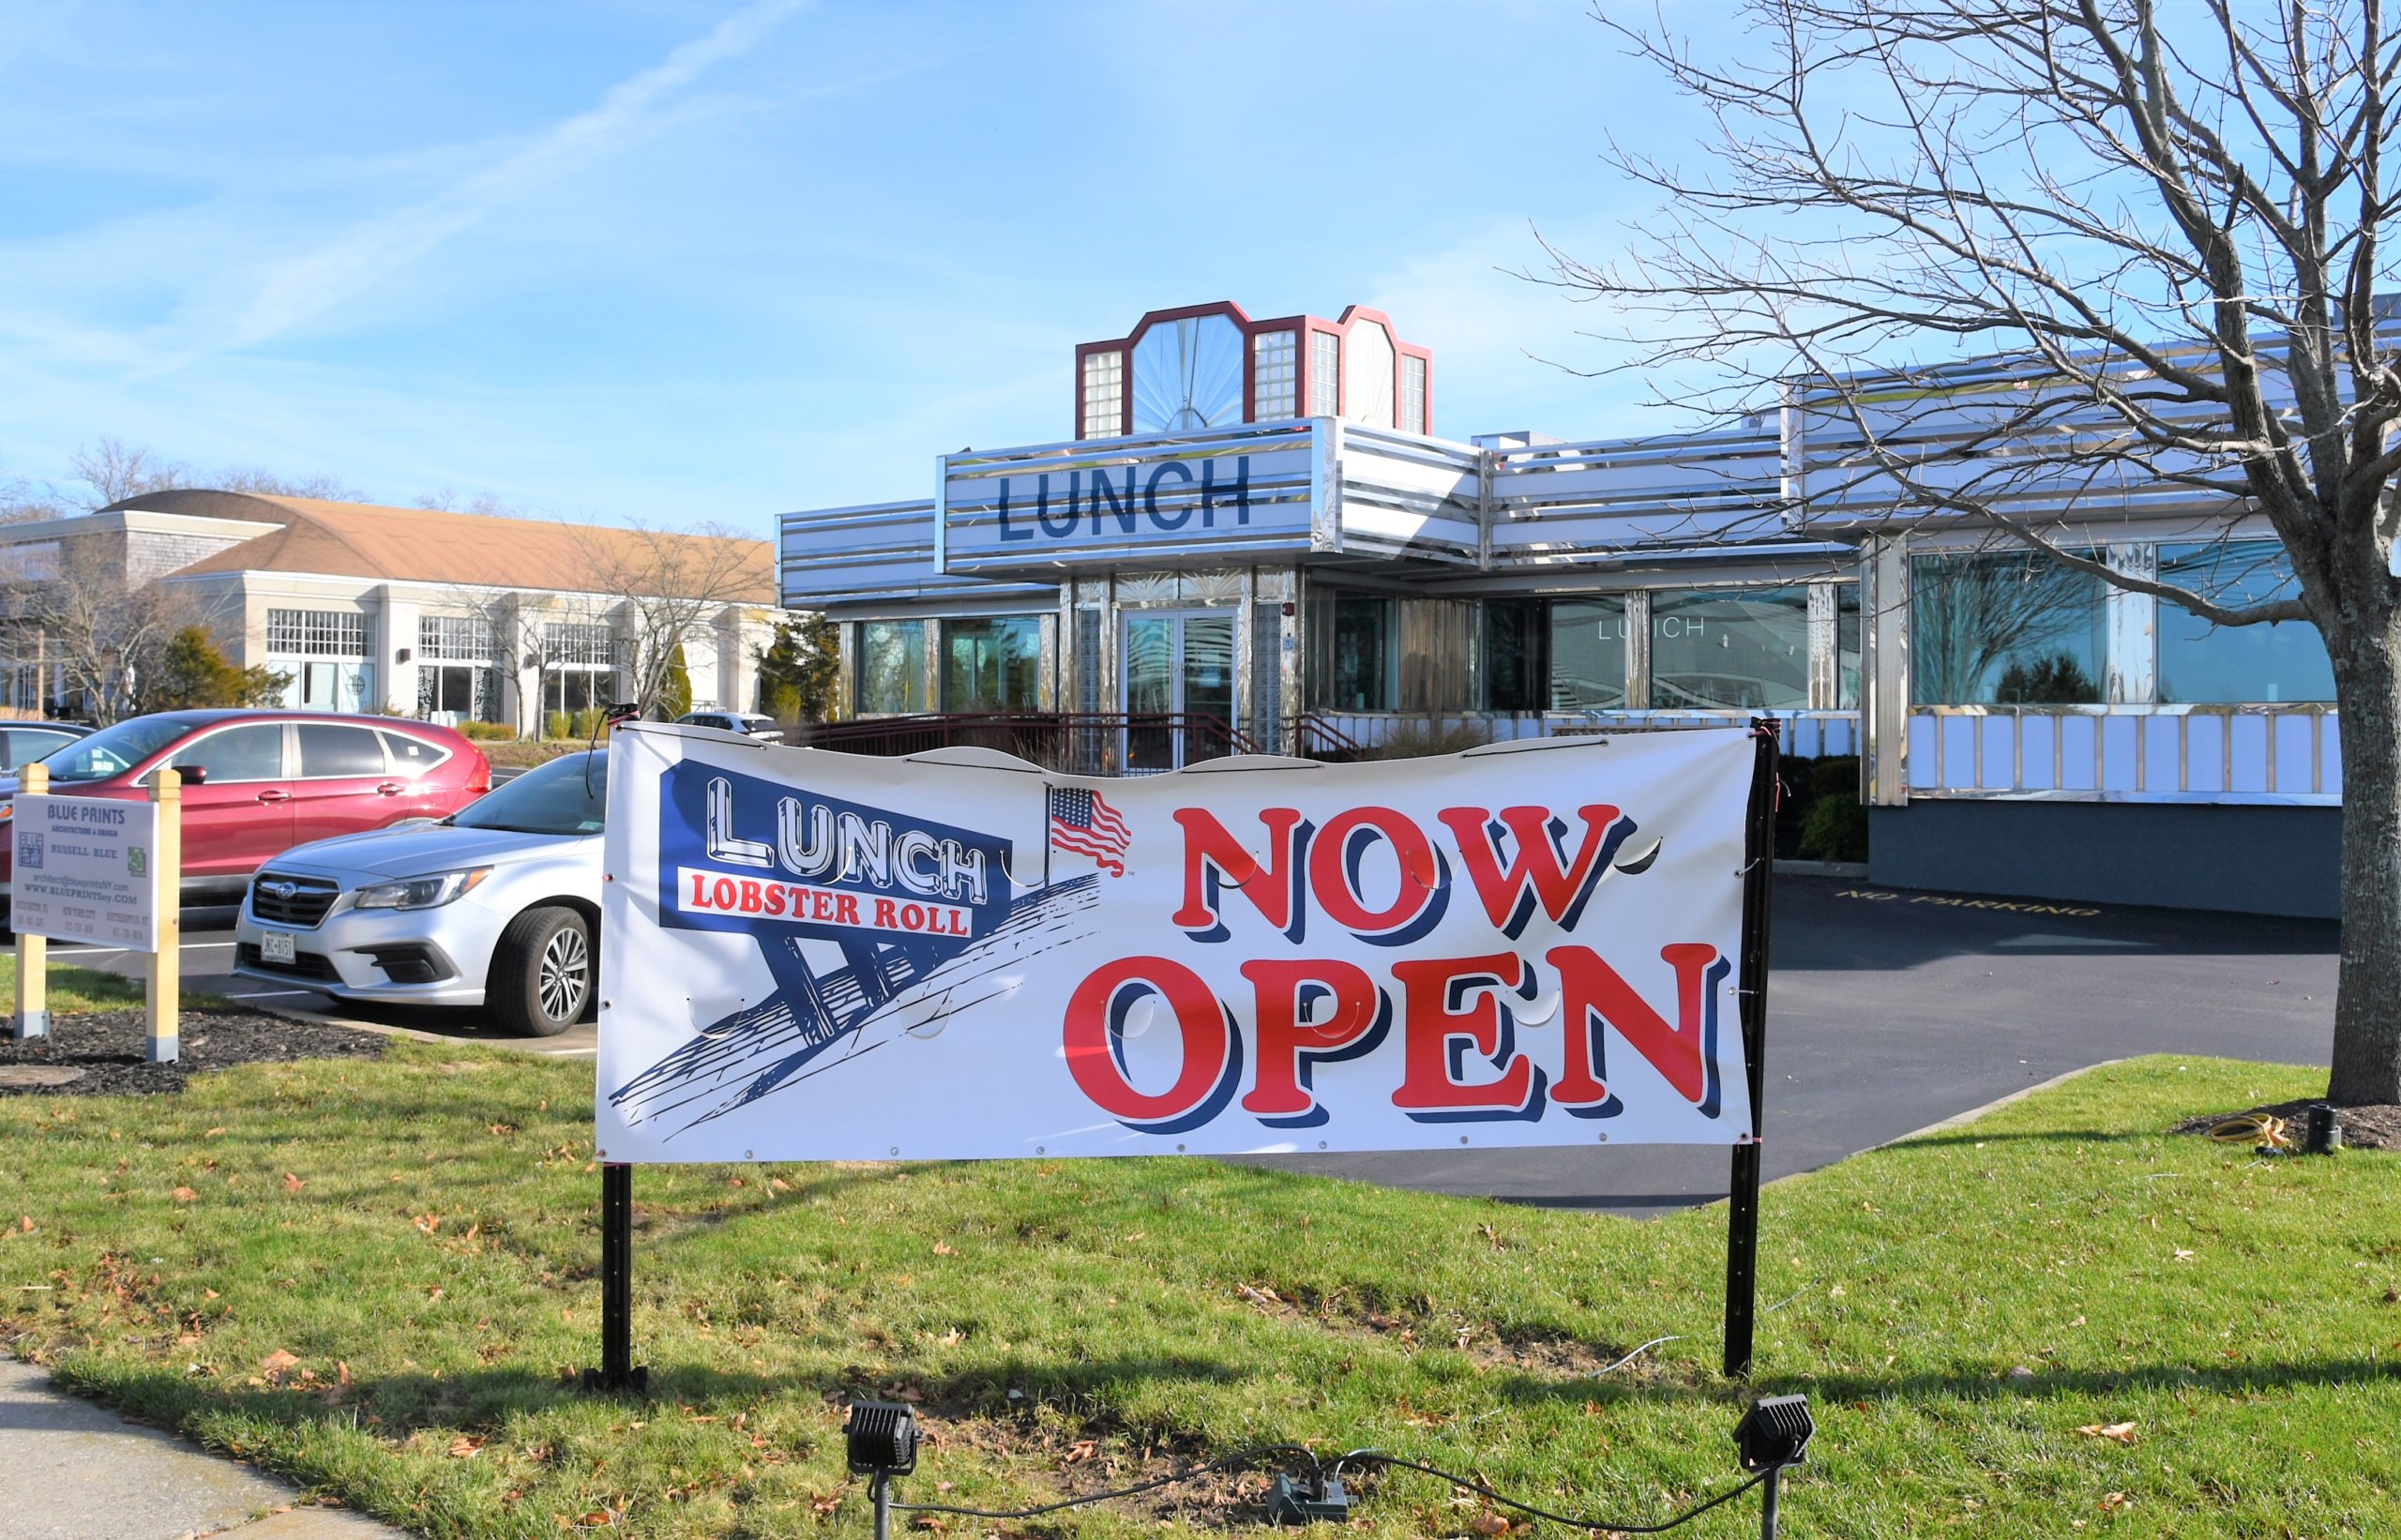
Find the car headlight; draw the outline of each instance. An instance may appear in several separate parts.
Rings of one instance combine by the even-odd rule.
[[[452,902],[480,883],[490,872],[489,867],[443,873],[359,888],[355,904],[361,909],[416,910],[442,906]]]

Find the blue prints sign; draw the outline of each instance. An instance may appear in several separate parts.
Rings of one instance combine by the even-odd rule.
[[[1449,757],[1341,767],[1237,759],[1153,778],[1074,780],[1019,762],[931,762],[743,746],[673,727],[638,725],[612,740],[596,1143],[609,1161],[1004,1156],[1743,1141],[1753,1131],[1735,991],[1752,742],[1733,730],[1514,745]]]
[[[11,902],[14,928],[28,934],[106,946],[155,952],[158,943],[157,808],[149,802],[53,795],[17,795],[8,823],[15,859]]]
[[[1187,552],[1211,558],[1311,548],[1313,535],[1332,529],[1319,493],[1323,465],[1314,425],[1290,422],[1193,434],[1102,441],[1095,445],[944,457],[938,521],[939,559],[944,570],[960,572],[1024,567],[1107,566],[1130,558],[1155,563]]]

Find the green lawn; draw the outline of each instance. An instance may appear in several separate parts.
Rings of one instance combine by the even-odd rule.
[[[0,1327],[74,1385],[433,1535],[553,1535],[579,1523],[654,1536],[862,1533],[865,1493],[841,1473],[838,1398],[852,1389],[918,1396],[935,1441],[904,1495],[1004,1506],[1089,1488],[1262,1439],[1304,1440],[1326,1451],[1374,1443],[1550,1502],[1640,1517],[1726,1484],[1741,1390],[1715,1375],[1722,1210],[1640,1223],[1400,1193],[1193,1161],[684,1168],[638,1171],[637,1345],[658,1391],[651,1405],[581,1397],[559,1376],[597,1356],[589,1067],[396,1041],[383,1062],[258,1066],[200,1078],[181,1097],[0,1099]],[[1851,1539],[1931,1533],[2315,1536],[2400,1532],[2401,1157],[2273,1160],[2157,1132],[2179,1116],[2310,1093],[2323,1072],[2153,1058],[2097,1072],[1977,1124],[1770,1188],[1764,1209],[1760,1387],[1808,1391],[1821,1427],[1812,1463],[1788,1483],[1787,1533]],[[1015,1526],[951,1520],[947,1533],[1123,1535],[1227,1523],[1221,1482],[1189,1506],[1130,1502]],[[1439,1481],[1402,1474],[1369,1482],[1362,1526],[1377,1534],[1468,1534],[1479,1515]],[[1679,1533],[1756,1534],[1749,1499]],[[1681,1338],[1596,1379],[1626,1349],[1669,1333]]]
[[[49,1007],[53,1014],[141,1010],[146,1006],[145,982],[140,977],[130,978],[102,971],[53,963],[47,970]],[[14,948],[0,951],[0,1017],[13,1013],[17,964]],[[185,991],[179,999],[182,1009],[232,1008],[232,1003],[215,993]]]

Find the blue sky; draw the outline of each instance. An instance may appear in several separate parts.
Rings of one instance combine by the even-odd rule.
[[[1242,4],[870,4],[864,0],[590,0],[577,4],[0,4],[0,478],[64,479],[68,452],[106,432],[196,465],[333,473],[383,502],[448,489],[566,517],[756,526],[792,507],[926,494],[937,451],[1066,437],[1074,342],[1122,333],[1143,310],[1229,297],[1259,315],[1372,304],[1436,353],[1436,430],[1448,436],[1524,426],[1578,438],[1659,427],[1626,381],[1579,379],[1529,355],[1593,367],[1610,355],[1577,334],[1606,318],[1498,269],[1541,263],[1533,228],[1581,255],[1607,255],[1650,204],[1600,161],[1608,126],[1692,133],[1577,0]]]

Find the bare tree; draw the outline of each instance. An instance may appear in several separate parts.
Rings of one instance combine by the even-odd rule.
[[[760,541],[712,524],[687,533],[637,523],[622,530],[579,529],[578,539],[587,557],[595,592],[614,596],[622,616],[620,669],[643,714],[653,712],[664,697],[679,646],[699,641],[715,613],[729,604],[757,604],[771,582],[772,565]]]
[[[143,700],[176,634],[207,619],[183,592],[165,584],[128,582],[122,546],[102,536],[84,536],[42,546],[9,548],[5,582],[13,651],[19,662],[38,658],[58,672],[62,695],[103,725],[147,710]]]
[[[367,494],[330,472],[321,472],[299,477],[286,477],[259,467],[230,466],[219,472],[209,484],[210,490],[340,502],[367,502]]]
[[[96,494],[90,507],[104,507],[136,495],[194,485],[188,467],[111,435],[104,435],[69,456],[69,466],[77,479]]]
[[[2230,0],[2164,8],[2148,0],[1749,0],[1738,27],[1712,29],[1713,50],[1599,18],[1714,120],[1706,170],[1689,173],[1620,143],[1614,163],[1667,196],[1625,261],[1589,264],[1560,256],[1556,281],[1625,306],[1629,367],[1690,380],[1714,409],[1797,411],[1811,439],[1803,504],[1946,518],[2040,550],[2060,564],[2230,627],[2308,620],[2324,635],[2334,675],[2344,757],[2343,936],[2330,1095],[2345,1104],[2401,1101],[2401,588],[2393,562],[2401,524],[2401,330],[2378,317],[2400,193],[2388,174],[2401,50],[2375,0],[2237,9]],[[2288,556],[2299,593],[2256,602],[2110,566],[2076,528],[2152,488],[2211,503],[2220,536],[2240,517],[2264,518]]]

